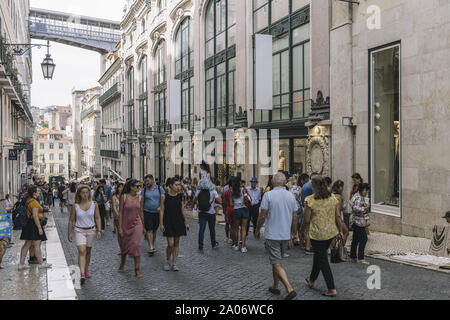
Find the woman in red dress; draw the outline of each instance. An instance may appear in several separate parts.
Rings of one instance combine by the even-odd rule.
[[[144,218],[141,214],[141,201],[139,193],[141,186],[138,180],[132,178],[124,187],[119,206],[119,240],[121,251],[121,263],[118,272],[124,272],[124,269],[127,255],[134,256],[135,270],[136,277],[142,277],[140,270],[141,242],[141,238],[145,232],[143,227],[144,223]]]

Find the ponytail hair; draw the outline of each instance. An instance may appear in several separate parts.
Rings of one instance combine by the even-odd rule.
[[[337,194],[341,195],[341,191],[340,193],[339,190],[341,187],[344,187],[344,182],[342,180],[338,180],[335,182],[334,183],[332,187],[332,192],[333,194]]]
[[[317,175],[312,178],[312,186],[315,192],[314,197],[315,200],[328,199],[331,195],[331,194],[323,177],[319,175]]]

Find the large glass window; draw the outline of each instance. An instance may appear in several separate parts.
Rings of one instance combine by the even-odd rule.
[[[283,121],[307,118],[311,110],[310,89],[310,40],[309,7],[294,11],[290,5],[289,0],[254,0],[254,33],[270,34],[273,36],[273,110],[255,110],[255,123],[275,121]]]
[[[217,127],[223,128],[234,124],[235,100],[235,72],[236,68],[235,64],[236,0],[213,0],[208,3],[205,28],[206,38],[206,59],[205,63],[206,75],[206,91],[205,95],[206,105],[206,128]]]
[[[400,45],[396,45],[377,50],[371,51],[370,55],[371,59],[371,143],[372,157],[371,161],[372,165],[371,172],[372,176],[371,180],[372,184],[372,209],[379,212],[393,215],[400,216],[400,183],[401,169],[400,164],[401,150],[400,146],[401,142],[401,132],[400,125],[401,121],[400,102]]]
[[[155,63],[154,74],[154,113],[155,125],[156,131],[161,132],[165,132],[166,128],[166,90],[167,86],[166,79],[166,48],[165,41],[161,41],[158,46],[155,53],[154,59]]]
[[[194,72],[193,63],[193,49],[192,42],[193,38],[191,34],[191,22],[190,18],[185,18],[181,24],[177,32],[176,39],[176,45],[175,78],[182,81],[181,96],[181,127],[184,129],[193,130],[193,96],[194,92],[193,81]]]
[[[135,91],[134,90],[134,69],[135,68],[131,67],[128,72],[127,78],[128,86],[128,126],[129,126],[128,130],[130,133],[134,133],[136,129],[135,125],[134,106],[134,100],[135,96],[134,95]]]
[[[147,63],[147,56],[144,56],[141,60],[139,67],[140,75],[140,89],[139,87],[140,95],[140,130],[141,134],[145,133],[148,126],[148,97],[147,93],[148,89],[147,70],[148,72]]]
[[[155,146],[155,156],[156,164],[155,166],[156,174],[155,178],[158,178],[161,183],[161,184],[165,183],[166,175],[166,170],[165,149],[165,143],[156,143]]]

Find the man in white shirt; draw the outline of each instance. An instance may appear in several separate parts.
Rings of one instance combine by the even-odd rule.
[[[251,221],[253,225],[253,232],[255,233],[256,228],[259,214],[260,204],[262,199],[261,196],[261,191],[259,187],[258,189],[258,180],[255,176],[251,180],[251,186],[247,188],[247,190],[251,198],[251,207],[249,208],[250,218]],[[250,225],[250,221],[247,225],[247,237],[249,231]]]
[[[216,221],[215,203],[221,204],[222,202],[216,190],[198,190],[195,195],[193,203],[196,204],[198,201],[198,217],[200,226],[199,235],[199,249],[202,253],[204,244],[204,235],[206,227],[206,224],[208,224],[210,233],[211,240],[211,244],[213,249],[217,249],[219,244],[216,240],[216,235],[215,231]],[[202,210],[202,206],[203,196],[207,194],[209,193],[209,204],[210,205],[206,204],[209,210]],[[204,200],[208,201],[208,199]]]
[[[280,279],[286,288],[287,294],[284,299],[291,300],[296,297],[296,293],[288,280],[287,274],[281,263],[288,243],[297,229],[298,218],[297,216],[298,206],[295,198],[293,194],[286,190],[286,176],[282,173],[277,173],[273,178],[274,189],[272,191],[265,193],[261,205],[261,212],[259,217],[255,234],[255,239],[260,239],[260,230],[265,221],[265,248],[269,255],[269,259],[272,267],[274,282],[273,286],[269,288],[270,292],[276,295],[281,295],[280,291],[278,287]]]

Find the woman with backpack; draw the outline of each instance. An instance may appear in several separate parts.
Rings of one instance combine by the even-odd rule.
[[[233,220],[231,232],[232,236],[233,243],[232,248],[235,252],[239,250],[238,242],[239,240],[239,226],[241,229],[241,253],[247,253],[246,242],[246,235],[247,225],[250,217],[249,210],[247,206],[249,203],[251,206],[251,199],[246,190],[247,189],[241,187],[241,177],[235,177],[232,183],[231,200],[231,205],[234,209]]]
[[[160,218],[160,228],[167,240],[166,258],[166,262],[164,266],[164,271],[180,271],[176,263],[178,258],[180,237],[188,235],[187,234],[186,230],[189,230],[189,225],[186,213],[183,204],[183,195],[179,193],[179,190],[181,183],[177,178],[168,178],[166,185],[169,191],[164,195],[162,196],[163,200],[161,203]]]
[[[28,188],[26,199],[27,215],[27,223],[23,229],[20,239],[26,241],[21,250],[20,260],[18,270],[22,270],[29,267],[24,265],[27,253],[33,244],[34,252],[39,264],[39,269],[51,268],[51,264],[43,261],[41,250],[41,241],[48,241],[45,232],[41,222],[44,218],[44,210],[37,200],[40,195],[40,189],[33,185]]]
[[[352,207],[353,219],[352,217],[353,238],[352,240],[350,257],[352,262],[357,262],[365,265],[369,264],[364,258],[364,253],[366,244],[368,240],[366,230],[366,228],[370,226],[370,218],[369,214],[370,210],[370,201],[368,197],[367,197],[370,187],[368,183],[363,183],[359,185],[359,192],[354,195],[351,201]]]

